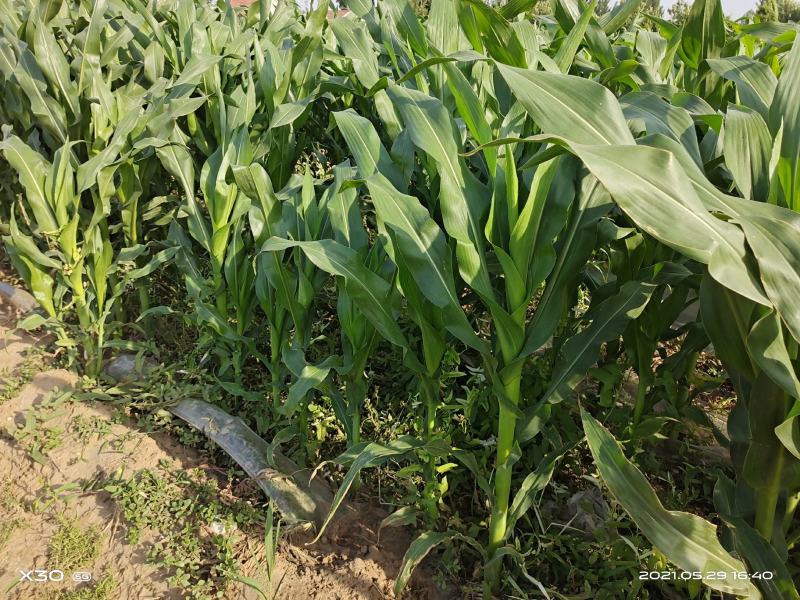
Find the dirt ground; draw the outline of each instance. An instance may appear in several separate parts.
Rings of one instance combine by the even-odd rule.
[[[0,397],[0,597],[16,600],[95,598],[68,594],[81,588],[88,593],[105,577],[112,576],[119,587],[108,597],[136,600],[185,597],[181,590],[168,582],[169,570],[148,564],[148,551],[159,538],[159,531],[149,531],[136,543],[128,543],[125,521],[111,496],[105,491],[86,491],[91,482],[124,467],[125,474],[154,468],[167,459],[175,469],[206,468],[204,458],[164,434],[145,434],[112,414],[111,408],[101,403],[68,401],[64,394],[78,381],[75,374],[62,370],[48,370],[46,357],[23,380],[18,371],[26,365],[26,353],[42,342],[34,336],[14,331],[18,316],[0,298],[0,390],[21,380],[12,397]],[[277,557],[275,580],[283,580],[277,597],[289,600],[352,600],[393,598],[391,589],[410,536],[404,529],[385,529],[378,539],[378,524],[387,514],[375,507],[349,506],[320,542],[309,546],[306,534],[292,534],[282,541]],[[74,583],[73,571],[53,562],[53,540],[66,520],[99,533],[100,550],[91,562],[76,571],[92,573],[93,583]],[[43,454],[36,452],[36,433],[21,440],[11,435],[46,409],[46,422],[39,427],[58,437],[58,443]],[[403,596],[417,599],[444,597],[420,576]],[[64,582],[20,581],[22,572],[64,569]],[[244,568],[245,575],[261,572],[262,541],[251,539],[252,553]],[[105,423],[102,436],[81,436],[75,422]],[[238,600],[260,597],[244,585],[233,584],[225,597]]]

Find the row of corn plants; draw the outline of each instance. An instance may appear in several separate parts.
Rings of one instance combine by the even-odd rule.
[[[420,474],[416,493],[388,522],[422,524],[397,577],[398,594],[427,553],[442,543],[464,547],[481,561],[485,594],[544,586],[527,572],[523,539],[535,535],[532,515],[564,457],[585,443],[605,486],[655,548],[682,571],[703,573],[706,587],[742,597],[797,598],[800,482],[800,382],[797,375],[800,172],[800,57],[796,25],[729,22],[718,0],[697,0],[682,27],[640,11],[640,1],[628,0],[602,16],[581,0],[556,0],[551,16],[528,17],[535,2],[516,0],[495,8],[476,0],[433,0],[424,18],[406,0],[348,1],[349,14],[329,16],[328,3],[320,0],[304,15],[288,3],[257,2],[242,10],[185,0],[148,6],[137,0],[47,3],[1,0],[0,55],[4,233],[6,253],[44,310],[23,320],[24,327],[48,326],[91,376],[115,350],[141,347],[157,317],[175,309],[155,304],[148,280],[168,263],[184,280],[190,322],[224,391],[248,399],[249,421],[279,432],[276,443],[300,439],[302,461],[317,459],[310,444],[313,402],[329,403],[348,445],[334,460],[348,467],[319,537],[366,468],[404,463],[403,471]],[[686,432],[686,421],[708,422],[693,400],[704,387],[694,366],[709,343],[724,364],[738,397],[727,423],[732,470],[718,477],[712,500],[722,528],[692,513],[667,510],[643,473],[624,455],[627,449]],[[411,378],[418,412],[408,433],[392,439],[362,439],[362,418],[370,397],[370,366],[388,347]],[[452,351],[485,379],[486,402],[456,409],[467,430],[454,441],[449,383]],[[467,478],[481,499],[469,526],[457,526],[446,516]],[[600,422],[616,409],[629,411],[622,446]],[[639,377],[633,405],[622,409],[614,396],[630,369]],[[248,389],[247,368],[263,374],[265,398]],[[588,378],[602,383],[597,398],[574,390]],[[533,387],[527,384],[542,355],[549,365]],[[653,357],[669,341],[678,349],[654,367]],[[337,336],[317,335],[321,319],[333,319]]]

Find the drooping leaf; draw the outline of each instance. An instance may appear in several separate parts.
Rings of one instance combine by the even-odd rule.
[[[734,574],[745,570],[744,564],[730,555],[722,546],[717,537],[716,526],[696,515],[679,511],[669,511],[664,508],[656,493],[640,470],[626,458],[619,444],[610,433],[587,412],[582,409],[581,416],[588,445],[603,481],[620,504],[649,540],[672,563],[684,571],[705,573],[716,570],[730,575],[726,578],[717,580],[705,579],[704,584],[718,591],[750,597],[758,597],[758,592],[750,580],[738,579]]]
[[[424,446],[424,442],[409,436],[403,436],[386,444],[374,442],[363,444],[359,447],[353,448],[336,460],[346,459],[353,460],[342,482],[333,499],[329,511],[317,533],[316,541],[320,538],[341,504],[356,478],[363,469],[380,465],[389,460],[400,457]]]
[[[430,552],[434,548],[438,545],[453,538],[454,534],[450,532],[443,532],[425,531],[418,536],[410,545],[403,558],[400,571],[397,576],[394,587],[394,595],[399,596],[407,584],[413,571]]]

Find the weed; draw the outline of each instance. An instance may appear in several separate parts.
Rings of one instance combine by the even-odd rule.
[[[26,412],[24,416],[25,420],[23,424],[11,423],[7,425],[7,432],[12,437],[28,451],[32,459],[41,464],[45,464],[47,453],[62,444],[65,429],[61,425],[48,426],[47,423],[56,419],[64,414],[63,406],[70,401],[72,395],[71,391],[61,392],[57,389],[46,396],[42,402]]]
[[[72,431],[81,443],[86,444],[94,438],[102,438],[112,433],[112,422],[95,415],[88,418],[78,414],[73,420],[71,424]]]
[[[21,504],[18,498],[12,489],[12,483],[9,479],[0,483],[0,509],[11,512],[18,508]]]
[[[66,505],[75,499],[77,493],[81,491],[82,485],[76,482],[69,482],[62,484],[53,484],[44,479],[40,480],[42,487],[28,507],[33,514],[42,514],[58,503]]]
[[[82,587],[78,589],[67,591],[58,591],[47,595],[43,600],[112,600],[117,597],[116,593],[118,590],[119,585],[113,576],[106,576],[95,585],[90,587]]]
[[[12,373],[6,370],[0,371],[0,378],[3,379],[3,383],[0,387],[0,405],[15,397],[27,384],[31,382],[35,374],[42,371],[45,364],[45,357],[44,350],[36,346],[32,346],[26,351],[24,360]]]
[[[96,527],[82,528],[73,520],[60,517],[58,530],[51,540],[49,548],[49,553],[52,563],[60,569],[65,571],[90,565],[99,557],[102,535]]]
[[[161,464],[158,472],[145,470],[126,480],[118,479],[107,482],[104,489],[109,492],[121,511],[126,523],[128,542],[137,543],[147,533],[154,533],[156,538],[148,557],[148,561],[169,571],[169,583],[183,590],[186,598],[200,600],[221,597],[231,580],[238,575],[237,550],[242,537],[239,530],[256,526],[261,520],[258,512],[250,505],[240,501],[225,502],[221,499],[217,483],[204,477],[199,470],[187,472],[177,470],[169,464]]]
[[[0,524],[0,550],[3,548],[10,538],[13,533],[19,525],[19,520],[15,519],[9,520],[3,520]]]

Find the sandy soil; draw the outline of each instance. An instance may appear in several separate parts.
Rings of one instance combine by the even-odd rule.
[[[67,572],[63,583],[20,582],[20,571],[58,568],[48,550],[62,518],[74,519],[81,527],[94,527],[102,533],[102,549],[95,561],[81,571],[90,571],[96,581],[111,573],[120,584],[114,596],[122,600],[130,599],[183,598],[182,590],[169,587],[165,570],[146,563],[149,548],[158,538],[158,531],[149,531],[138,544],[127,543],[125,522],[114,502],[106,492],[80,491],[91,481],[123,467],[125,474],[156,467],[161,460],[170,460],[178,470],[204,466],[204,458],[162,434],[145,434],[128,424],[112,423],[112,410],[101,403],[63,402],[50,411],[46,427],[59,430],[59,444],[37,462],[30,453],[30,445],[11,436],[5,429],[19,425],[76,383],[76,376],[68,371],[41,369],[15,396],[0,404],[0,523],[11,527],[11,533],[0,537],[0,597],[16,600],[30,600],[53,597],[54,593],[90,584],[69,582],[72,572]],[[277,579],[283,579],[277,598],[292,600],[351,600],[392,598],[393,579],[410,540],[409,532],[399,529],[384,530],[378,539],[378,524],[387,515],[376,507],[348,506],[319,543],[307,546],[310,536],[298,533],[286,537],[277,556]],[[35,336],[13,331],[17,316],[0,299],[0,390],[23,364],[25,352],[39,341]],[[111,432],[87,440],[78,436],[71,425],[78,418],[108,420]],[[444,598],[421,573],[404,596],[410,598]],[[258,557],[263,556],[259,540],[253,539],[251,557],[244,568],[246,574],[261,571]],[[249,588],[236,584],[226,594],[230,599],[257,598]]]

